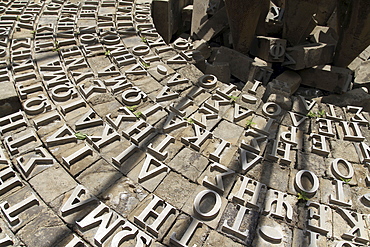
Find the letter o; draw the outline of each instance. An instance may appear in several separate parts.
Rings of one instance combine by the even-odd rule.
[[[217,77],[213,75],[209,74],[206,74],[199,78],[199,82],[200,86],[202,86],[204,88],[209,89],[215,87],[217,83]]]
[[[34,16],[30,14],[25,14],[23,15],[22,15],[18,18],[22,21],[29,21],[34,19]]]
[[[80,36],[81,42],[84,43],[91,43],[95,41],[96,41],[96,37],[94,35],[90,34],[84,34]]]
[[[303,192],[310,196],[312,196],[315,194],[319,187],[319,180],[317,176],[312,172],[307,170],[301,170],[296,174],[294,182],[295,189],[299,192]],[[312,187],[309,189],[305,188],[305,187],[302,183],[302,177],[305,176],[309,179],[312,184]]]
[[[341,158],[334,159],[331,165],[331,170],[334,176],[339,179],[351,179],[354,175],[354,170],[351,164],[347,161]],[[344,165],[345,165],[348,172],[348,174],[347,175],[343,175],[343,174],[339,169],[338,164],[341,160]]]
[[[120,43],[120,37],[117,35],[107,35],[102,38],[104,43],[104,44],[111,45],[115,45]]]
[[[273,118],[279,116],[281,113],[281,107],[277,104],[273,102],[268,102],[263,105],[263,113],[265,116]],[[269,112],[268,110],[269,108],[273,108],[274,109],[273,112]]]
[[[216,217],[219,212],[220,209],[222,204],[221,198],[219,194],[212,190],[203,190],[198,194],[194,200],[193,207],[193,208],[198,215],[203,219],[206,220],[210,220]],[[215,204],[211,210],[207,212],[201,212],[200,205],[201,202],[204,197],[209,194],[213,194],[216,200],[216,202]]]
[[[149,54],[150,50],[149,46],[145,45],[138,45],[132,48],[132,50],[133,54],[137,56],[141,56]]]

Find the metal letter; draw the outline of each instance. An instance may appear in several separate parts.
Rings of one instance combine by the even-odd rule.
[[[164,124],[163,130],[166,134],[167,133],[180,128],[185,127],[188,125],[187,121],[186,121],[172,112],[170,112],[167,118],[165,123]]]
[[[338,198],[334,198],[334,196],[332,195],[329,196],[329,202],[336,205],[349,207],[352,206],[352,201],[350,200],[347,202],[344,201],[344,196],[343,185],[344,181],[336,180],[335,179],[336,187],[336,192],[337,190],[336,197]]]
[[[351,164],[347,161],[341,158],[338,158],[333,160],[331,166],[331,170],[334,176],[338,179],[351,179],[354,175],[354,170]],[[338,162],[341,162],[346,168],[349,174],[345,175],[340,171],[338,166]]]
[[[327,142],[327,137],[325,136],[312,133],[311,132],[310,136],[312,139],[312,152],[323,156],[327,156],[330,152],[328,149]],[[318,140],[316,139],[320,139],[320,141]]]
[[[330,104],[328,104],[330,113],[329,115],[327,112],[326,117],[329,119],[337,121],[343,120],[342,119],[341,115],[340,117],[336,116],[336,111],[335,113],[334,105]]]
[[[188,247],[187,243],[188,244],[192,236],[198,227],[202,226],[203,223],[200,221],[192,217],[191,216],[192,220],[189,226],[179,241],[176,237],[176,232],[172,233],[171,237],[170,238],[170,243],[177,247]]]
[[[39,164],[46,165],[50,165],[54,164],[54,160],[53,158],[48,152],[45,148],[41,147],[37,148],[35,148],[36,154],[40,154],[39,155],[38,157],[33,157],[28,160],[27,163],[23,164],[24,160],[23,156],[19,157],[16,159],[18,163],[21,168],[23,173],[24,173],[25,177],[28,177],[36,165],[41,165]]]
[[[317,118],[316,121],[316,123],[319,123],[318,132],[319,134],[324,135],[331,137],[335,137],[335,135],[333,131],[332,125],[332,121],[328,119],[322,118]]]
[[[358,125],[360,123],[356,122],[351,122],[341,121],[340,124],[342,125],[344,132],[344,140],[355,141],[363,141],[365,138],[362,134],[360,129]]]
[[[75,188],[70,196],[61,208],[60,210],[62,214],[64,217],[70,214],[78,211],[82,209],[88,204],[92,202],[97,201],[92,195],[88,195],[85,187],[81,185],[77,185],[77,187]]]
[[[280,115],[282,111],[280,106],[277,104],[273,102],[268,102],[264,104],[262,108],[262,113],[267,117],[274,118]],[[269,109],[272,108],[274,109],[273,112],[271,112],[267,109]]]
[[[23,136],[17,137],[19,138],[15,140],[14,141],[12,136],[8,136],[4,138],[5,143],[9,150],[9,152],[13,155],[18,153],[19,152],[18,148],[21,147],[21,146],[33,141],[37,141],[37,136],[33,131],[30,133],[24,134]]]
[[[134,144],[131,144],[131,145],[116,157],[112,157],[112,161],[115,165],[119,166],[126,160],[134,153],[138,150],[138,146]]]
[[[239,190],[237,194],[232,196],[232,201],[241,205],[260,210],[260,206],[258,202],[259,197],[262,189],[265,190],[267,189],[266,185],[254,180],[244,176],[239,178],[242,182],[242,183]],[[245,193],[246,194],[251,198],[248,200],[244,199],[244,198]],[[247,187],[252,187],[250,186],[255,187],[252,189]]]
[[[366,220],[368,220],[368,215],[366,215],[354,212],[340,208],[337,208],[340,214],[345,220],[349,222],[352,229],[348,232],[343,234],[341,238],[349,240],[354,240],[355,242],[365,244],[369,242],[369,238],[367,228],[368,230]]]
[[[248,171],[254,167],[257,163],[262,161],[263,157],[254,153],[248,151],[242,148],[239,149],[240,155],[240,162],[242,166],[243,171]],[[252,158],[254,159],[250,161],[248,160]]]
[[[19,112],[11,114],[11,115],[1,118],[0,119],[0,133],[3,134],[9,131],[17,129],[23,126],[27,126],[27,123],[22,111],[19,111]]]
[[[165,165],[159,161],[149,154],[147,154],[146,158],[143,165],[139,175],[138,176],[138,182],[141,183],[146,181],[164,172],[167,173],[171,170]],[[152,168],[149,172],[149,168],[152,166],[150,165],[153,165],[157,168]]]
[[[175,214],[176,212],[176,208],[166,202],[155,195],[153,195],[153,199],[152,200],[139,216],[134,216],[134,222],[142,227],[147,229],[147,230],[156,237],[160,236],[159,235],[159,229],[163,224],[166,219],[171,215],[169,214]],[[149,215],[152,220],[148,221]]]
[[[289,111],[290,116],[294,127],[298,127],[309,117],[302,115],[292,112]],[[300,119],[298,121],[297,119],[297,115]]]
[[[13,169],[9,166],[4,169],[0,171],[0,195],[2,195],[14,188],[18,186],[22,186],[22,182],[21,181],[16,174]]]
[[[329,229],[327,229],[326,224],[326,219],[332,216],[329,214],[331,209],[328,206],[314,202],[310,201],[308,201],[306,205],[308,207],[312,207],[308,209],[308,217],[307,228],[313,231],[317,232],[326,236],[329,233]],[[315,210],[313,209],[311,208],[315,208]],[[314,212],[316,211],[317,213]],[[317,222],[316,224],[314,223]]]
[[[121,226],[122,230],[114,235],[111,242],[110,247],[118,247],[126,241],[136,238],[136,243],[135,247],[142,247],[149,246],[152,240],[150,236],[145,233],[141,231],[135,226],[128,221],[126,221],[124,225]]]
[[[101,125],[103,125],[103,120],[92,110],[94,109],[90,109],[87,113],[82,116],[75,124],[77,130],[93,127]]]
[[[245,214],[247,214],[251,211],[250,210],[243,206],[237,204],[238,212],[233,225],[231,226],[229,226],[227,220],[225,220],[222,226],[222,231],[232,233],[230,234],[235,234],[237,237],[242,239],[245,240],[247,239],[249,232],[249,230],[241,231],[239,230],[243,220]]]
[[[39,95],[39,96],[31,98],[27,100],[23,103],[25,112],[29,115],[37,115],[42,113],[51,109],[51,105],[50,103],[44,95]]]
[[[191,137],[182,137],[181,140],[184,143],[188,145],[197,151],[199,151],[201,146],[202,146],[207,139],[212,137],[213,136],[212,133],[207,130],[203,129],[197,125],[195,124],[193,124],[194,129],[195,133],[195,136]]]
[[[88,87],[85,87],[85,85],[81,85],[79,86],[82,94],[85,98],[86,99],[94,93],[105,93],[106,91],[106,89],[103,82],[100,80],[93,80],[92,83],[93,84]]]
[[[223,173],[215,175],[215,181],[216,183],[211,182],[208,180],[208,176],[205,176],[203,180],[203,185],[207,187],[207,186],[221,194],[223,193],[225,189],[224,185],[223,180],[224,177],[235,173],[236,172],[218,163],[212,163],[210,169],[211,172],[216,170]]]
[[[306,111],[310,111],[316,103],[316,101],[312,101],[310,102],[303,97],[302,96],[298,96],[306,110]]]
[[[155,131],[155,128],[141,119],[137,122],[127,130],[123,131],[122,133],[126,138],[131,140],[134,144],[139,145],[141,141],[142,141],[152,133]]]
[[[98,151],[99,151],[104,147],[117,140],[120,140],[121,137],[120,136],[111,126],[107,125],[106,125],[101,136],[87,136],[87,141]]]
[[[168,86],[164,86],[160,91],[156,97],[156,102],[161,102],[171,100],[178,98],[179,94],[175,92],[171,92],[170,88]]]
[[[363,142],[359,144],[360,153],[359,154],[361,162],[365,163],[366,162],[370,162],[370,147],[364,142]]]
[[[290,127],[291,131],[281,133],[280,137],[283,141],[284,142],[294,145],[294,146],[298,144],[297,139],[296,141],[297,137],[296,138],[297,134],[297,127]]]
[[[86,156],[91,155],[91,156],[93,155],[93,151],[89,146],[85,146],[67,157],[62,157],[63,162],[66,166],[70,168],[72,165],[86,157]]]
[[[60,145],[71,142],[77,142],[77,139],[72,130],[66,125],[64,125],[64,126],[60,128],[53,134],[46,139],[46,145],[49,147],[55,145]]]
[[[307,231],[309,239],[309,246],[307,247],[318,247],[317,244],[317,240],[319,236],[319,234],[314,232],[308,231]]]
[[[292,220],[293,216],[293,209],[291,205],[284,199],[289,196],[285,193],[275,190],[270,189],[269,191],[274,195],[274,198],[270,197],[268,197],[267,202],[266,200],[265,207],[263,213],[265,214],[269,214],[276,217],[277,218],[283,220],[284,218],[289,222]],[[273,207],[273,204],[276,204],[275,211],[272,211]],[[286,212],[285,216],[284,217],[283,211],[283,207],[285,208]]]
[[[31,195],[25,199],[18,203],[12,206],[11,207],[7,201],[6,201],[0,204],[0,207],[2,212],[9,223],[12,227],[16,226],[16,225],[20,224],[20,220],[18,217],[19,214],[32,207],[32,206],[39,205],[39,201],[33,193],[31,193]]]
[[[350,120],[354,122],[358,122],[362,124],[368,125],[369,123],[367,119],[365,118],[361,112],[363,108],[364,107],[348,106],[347,105],[347,110],[350,112],[356,112],[355,116],[350,119]]]
[[[295,177],[294,184],[295,188],[298,192],[305,193],[309,196],[314,196],[319,187],[319,180],[317,176],[312,172],[307,170],[302,170],[298,171]],[[312,187],[308,189],[302,184],[302,178],[303,176],[307,177],[310,181],[312,185]]]
[[[219,194],[212,190],[203,190],[195,197],[193,205],[193,209],[194,211],[201,219],[206,220],[211,220],[215,218],[218,214],[222,205],[222,202],[221,198]],[[200,206],[201,202],[204,197],[208,195],[209,194],[213,194],[213,195],[215,198],[215,203],[212,209],[207,212],[202,212]]]
[[[220,143],[215,151],[209,155],[209,158],[214,161],[216,162],[220,162],[221,154],[225,149],[226,147],[230,147],[230,143],[224,140],[221,140],[221,143]]]
[[[106,117],[107,122],[109,122],[117,131],[122,121],[136,121],[137,119],[137,117],[126,107],[120,107],[118,111],[118,112],[122,112],[125,114],[119,114],[114,121],[111,117],[111,113],[109,113]]]
[[[234,122],[237,121],[239,121],[251,115],[252,113],[253,115],[253,111],[242,107],[238,104],[235,104],[234,113]]]
[[[151,142],[148,146],[148,152],[159,160],[163,161],[164,160],[167,158],[168,154],[168,153],[166,150],[164,153],[164,151],[168,145],[169,146],[171,143],[175,143],[175,138],[169,135],[167,135],[165,139],[155,148],[152,147],[152,143]]]
[[[124,223],[124,219],[113,211],[108,207],[102,203],[82,219],[76,223],[80,228],[85,229],[90,229],[98,225],[99,225],[94,237],[95,241],[101,246],[105,240],[117,230],[120,225]],[[112,222],[113,218],[115,220]]]
[[[254,83],[252,88],[247,90],[249,91],[247,92],[254,94],[256,94],[256,89],[257,91],[258,87],[263,83],[257,80],[254,80]]]
[[[290,159],[290,152],[292,145],[293,144],[277,141],[278,140],[273,140],[273,145],[272,149],[271,154],[268,154],[268,158],[270,158],[275,161],[279,159],[278,154],[283,156],[284,157],[280,158],[280,163],[284,163],[284,164],[288,165],[292,162]],[[285,149],[279,148],[279,144],[281,144],[285,147],[283,148]]]
[[[241,146],[242,148],[250,151],[256,154],[262,154],[264,151],[264,147],[262,150],[261,148],[261,144],[266,144],[267,142],[267,136],[256,131],[249,129],[248,129],[245,134],[245,136],[251,136],[256,137],[250,140],[250,144],[245,143],[244,140],[241,142]]]

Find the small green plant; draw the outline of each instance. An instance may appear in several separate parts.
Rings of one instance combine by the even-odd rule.
[[[57,41],[54,42],[54,47],[53,51],[59,51],[59,42]]]
[[[310,118],[324,118],[326,114],[324,110],[320,110],[322,111],[314,112],[310,111],[306,116]]]
[[[79,35],[81,33],[79,31],[75,31],[74,34],[75,35]]]
[[[29,33],[34,34],[36,33],[36,30],[34,30]]]
[[[240,97],[234,96],[228,96],[230,99],[232,101],[230,102],[234,104],[239,98]]]
[[[247,129],[251,127],[253,125],[257,123],[252,122],[252,119],[249,120],[247,120],[246,123],[246,127]]]
[[[190,124],[194,124],[195,123],[193,119],[191,118],[183,118]]]
[[[126,106],[127,109],[133,112],[135,111],[138,106],[136,105],[132,106]]]
[[[309,200],[308,196],[306,192],[302,191],[303,192],[299,192],[298,195],[298,200],[302,200],[307,201]]]
[[[351,181],[351,178],[346,179],[344,178],[340,178],[340,180],[347,184]]]
[[[76,138],[80,140],[82,140],[86,139],[87,135],[80,132],[76,132],[78,133],[75,133]]]
[[[142,61],[141,62],[142,66],[147,69],[148,68],[151,66],[149,64]]]
[[[109,51],[108,49],[105,53],[105,56],[109,56],[111,53],[110,49]]]
[[[147,41],[146,37],[141,37],[141,40],[143,43],[147,43]]]
[[[20,16],[17,16],[17,19],[15,20],[19,21],[20,20]]]
[[[139,111],[140,112],[135,112],[134,115],[138,118],[142,117],[143,113]]]
[[[323,118],[325,117],[325,113],[326,114],[324,110],[320,110],[322,111],[317,112],[318,117]]]
[[[311,118],[315,118],[317,116],[316,113],[310,111],[307,115],[307,117]]]

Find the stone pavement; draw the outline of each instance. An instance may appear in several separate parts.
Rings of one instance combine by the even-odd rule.
[[[265,65],[256,60],[241,58],[232,62],[239,66],[235,73],[248,79],[243,87],[220,82],[214,75],[202,73],[195,65],[193,43],[180,38],[168,46],[158,34],[151,19],[151,2],[146,0],[63,1],[59,0],[30,2],[26,0],[0,2],[0,85],[16,91],[22,109],[9,114],[2,110],[0,121],[0,246],[184,246],[368,246],[370,239],[370,178],[368,169],[370,162],[370,114],[358,106],[339,106],[293,95],[291,89],[301,82],[294,72],[277,77],[267,88],[260,82],[266,78]],[[292,77],[291,86],[283,80]]]

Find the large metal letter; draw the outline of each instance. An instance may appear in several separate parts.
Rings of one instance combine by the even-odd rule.
[[[83,229],[90,229],[98,225],[99,225],[94,237],[95,241],[101,246],[106,239],[116,230],[118,229],[118,227],[124,223],[124,219],[113,211],[108,207],[102,203],[82,219],[76,222],[77,225]],[[112,222],[113,218],[115,220]]]
[[[288,195],[285,193],[275,190],[270,189],[269,192],[274,195],[273,197],[269,197],[266,201],[265,207],[263,213],[266,214],[270,214],[280,219],[284,219],[285,217],[288,222],[292,221],[293,215],[293,209],[291,205],[285,199]],[[272,211],[273,207],[273,204],[277,204],[276,205],[275,211]],[[283,211],[283,207],[285,207],[286,213],[284,217]]]
[[[167,218],[171,215],[169,214],[175,214],[176,210],[173,206],[167,203],[166,202],[155,195],[153,195],[153,199],[152,200],[139,216],[134,216],[134,222],[141,226],[141,227],[145,228],[152,234],[157,237],[159,236],[159,229]],[[151,223],[147,222],[147,221],[150,215],[151,218],[155,218],[153,222]],[[157,210],[162,210],[159,212],[155,211]]]

